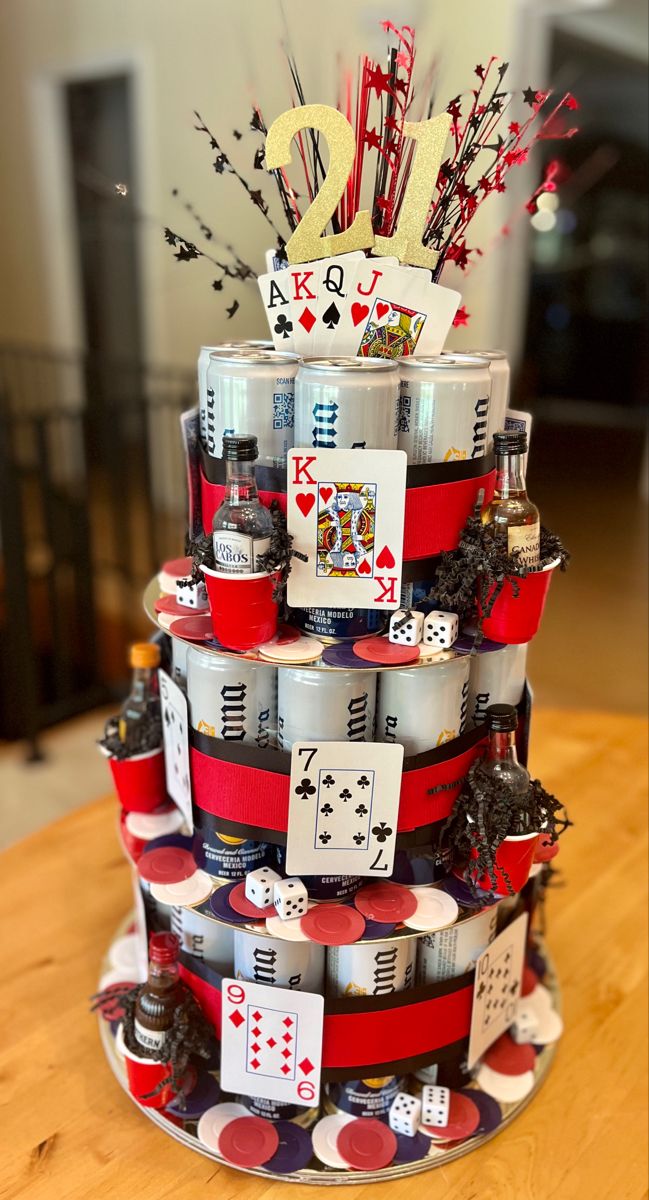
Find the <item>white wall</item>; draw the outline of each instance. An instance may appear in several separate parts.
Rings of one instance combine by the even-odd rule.
[[[136,149],[139,178],[132,182],[147,220],[140,223],[147,349],[150,362],[193,364],[198,346],[224,337],[264,336],[265,321],[255,284],[232,284],[227,297],[211,290],[212,271],[201,263],[177,264],[162,239],[161,226],[166,223],[193,238],[195,230],[170,193],[177,184],[224,241],[232,241],[256,270],[263,270],[263,251],[270,243],[265,222],[231,177],[214,175],[208,140],[191,130],[196,107],[249,179],[257,135],[247,132],[238,144],[232,138],[233,127],[246,131],[253,99],[259,102],[268,123],[289,105],[287,72],[279,45],[283,30],[280,7],[269,0],[118,0],[4,0],[0,6],[0,156],[4,180],[0,193],[0,258],[2,262],[0,340],[71,346],[81,343],[63,144],[57,144],[56,81],[131,65],[137,78]],[[377,23],[389,12],[394,20],[416,23],[419,68],[435,57],[441,59],[440,109],[455,92],[474,85],[473,66],[493,53],[512,61],[511,79],[524,86],[530,48],[517,0],[474,0],[368,3],[363,0],[286,0],[285,13],[308,99],[335,104],[338,55],[352,63],[363,47],[380,54],[385,43]],[[470,329],[454,336],[454,345],[515,343],[519,314],[519,284],[526,268],[513,243],[501,243],[466,280],[465,303],[473,315]],[[507,214],[506,199],[493,197],[483,207],[469,241],[489,246]],[[242,303],[234,322],[225,322],[225,306],[235,295]],[[259,174],[265,194],[272,197],[272,182]]]

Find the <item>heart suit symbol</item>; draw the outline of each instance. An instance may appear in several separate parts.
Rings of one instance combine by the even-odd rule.
[[[306,517],[314,506],[316,498],[314,494],[304,493],[296,493],[295,499],[297,506],[304,517]]]
[[[390,308],[390,305],[383,302],[378,302],[376,308],[377,317],[379,320],[386,315]]]
[[[358,302],[354,302],[351,306],[351,315],[354,326],[355,326],[369,314],[369,307]]]
[[[333,493],[333,487],[320,487],[320,495],[322,500],[325,505]]]
[[[367,559],[363,559],[359,564],[357,569],[358,575],[366,575],[371,573],[371,567],[369,562]]]
[[[393,555],[387,546],[384,546],[377,559],[377,567],[381,569],[386,568],[393,568],[395,565],[395,560]]]

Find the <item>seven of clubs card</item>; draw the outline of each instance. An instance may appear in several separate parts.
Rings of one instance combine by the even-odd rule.
[[[399,745],[353,742],[295,742],[292,748],[287,849],[287,869],[289,874],[356,875],[389,878],[393,867],[404,749]]]
[[[303,557],[294,556],[288,582],[288,603],[295,607],[368,608],[397,609],[401,582],[406,470],[406,454],[401,451],[365,450],[296,450],[289,451],[287,517],[288,531],[293,538],[293,550]]]
[[[224,978],[222,987],[220,1086],[227,1092],[275,1100],[305,1106],[317,1103],[320,1087],[324,998],[320,995]]]
[[[493,1043],[510,1027],[514,1020],[516,1005],[521,991],[528,916],[525,912],[500,933],[476,961],[474,990],[468,1059],[468,1066],[470,1070]]]
[[[191,832],[193,828],[192,803],[189,760],[187,700],[183,692],[178,686],[162,669],[158,671],[165,760],[166,784],[168,792],[183,814]]]

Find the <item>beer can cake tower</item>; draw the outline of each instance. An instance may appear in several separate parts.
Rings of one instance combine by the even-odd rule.
[[[188,555],[163,564],[145,593],[145,608],[157,628],[150,641],[131,648],[132,691],[103,738],[120,804],[120,837],[132,869],[134,912],[109,949],[96,1000],[107,1058],[121,1083],[158,1128],[217,1161],[272,1178],[319,1184],[380,1180],[422,1171],[467,1153],[510,1123],[543,1082],[561,1032],[557,982],[540,931],[539,910],[567,819],[560,804],[526,771],[531,695],[526,678],[526,648],[538,629],[550,581],[567,557],[557,537],[544,528],[524,485],[531,419],[508,408],[508,359],[493,349],[461,354],[444,349],[452,326],[467,319],[460,293],[439,281],[444,265],[468,263],[467,228],[478,205],[524,159],[537,136],[569,136],[563,119],[575,100],[527,89],[520,102],[503,84],[507,66],[491,58],[471,91],[426,120],[411,121],[414,31],[385,22],[387,63],[361,59],[356,111],[298,103],[266,126],[257,109],[251,125],[261,140],[254,164],[265,166],[281,200],[287,226],[258,281],[271,338],[200,347],[197,407],[182,417],[189,486]],[[289,183],[288,166],[296,146],[308,188]],[[360,208],[361,181],[376,176],[373,210]],[[267,220],[270,207],[238,177]],[[325,139],[330,153],[326,177],[318,147]],[[555,184],[547,173],[529,204]]]

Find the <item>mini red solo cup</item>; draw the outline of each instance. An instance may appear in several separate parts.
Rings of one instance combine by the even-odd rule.
[[[507,644],[522,644],[530,641],[538,631],[553,573],[560,560],[558,559],[537,571],[530,571],[526,577],[517,579],[518,593],[515,597],[511,581],[507,578],[499,595],[495,601],[490,615],[484,617],[482,625],[483,632],[486,637],[495,641]]]
[[[116,1049],[124,1057],[130,1094],[144,1107],[160,1109],[171,1103],[176,1093],[170,1082],[154,1096],[149,1095],[158,1085],[172,1073],[170,1064],[138,1056],[126,1047],[123,1036],[123,1029],[120,1024],[116,1038]]]
[[[151,751],[123,759],[110,757],[109,761],[116,791],[123,809],[128,812],[151,812],[168,800],[165,776],[165,764],[163,747]]]
[[[526,834],[506,837],[498,848],[495,856],[494,872],[496,883],[494,888],[490,875],[486,873],[475,881],[477,887],[486,891],[493,891],[498,895],[506,896],[520,892],[528,879],[534,858],[539,836],[538,831]],[[477,858],[477,851],[473,851],[472,856]]]
[[[205,576],[213,631],[216,638],[224,648],[242,651],[252,649],[271,639],[277,630],[278,620],[278,606],[272,597],[276,576],[264,572],[249,574],[220,574],[203,565],[202,570]]]

